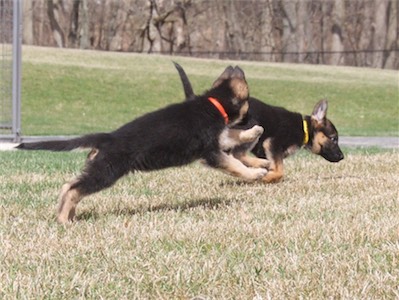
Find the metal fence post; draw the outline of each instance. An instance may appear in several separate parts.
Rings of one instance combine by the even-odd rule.
[[[12,125],[12,133],[14,142],[19,142],[21,138],[21,59],[22,49],[21,51],[22,37],[22,0],[14,0],[13,3],[13,58],[12,99],[12,112],[13,116]]]

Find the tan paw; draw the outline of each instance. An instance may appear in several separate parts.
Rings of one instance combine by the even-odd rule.
[[[250,170],[248,175],[247,180],[252,181],[258,180],[264,178],[267,174],[268,171],[266,169],[262,168],[251,168],[248,170]]]
[[[253,142],[261,136],[259,135],[262,135],[264,131],[263,127],[259,126],[260,125],[255,125],[250,129],[243,131],[240,135],[240,139],[241,141],[246,143]]]

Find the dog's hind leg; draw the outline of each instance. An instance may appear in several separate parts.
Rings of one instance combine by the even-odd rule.
[[[233,155],[224,153],[225,152],[221,152],[215,157],[211,158],[207,158],[207,163],[211,166],[222,170],[233,176],[242,178],[247,181],[254,181],[261,178],[265,176],[267,172],[267,170],[263,168],[250,168],[246,167],[243,163],[234,157]]]
[[[74,219],[76,207],[82,197],[79,192],[79,191],[75,189],[71,189],[71,186],[79,180],[75,180],[70,183],[64,184],[61,190],[59,197],[59,203],[57,219],[58,223],[64,224]]]
[[[58,215],[57,218],[58,222],[64,224],[74,220],[76,208],[83,197],[94,193],[111,186],[121,177],[128,172],[125,161],[121,158],[113,158],[108,155],[105,155],[100,152],[96,156],[92,156],[87,160],[86,165],[81,175],[71,182],[66,184],[62,187],[59,199]]]

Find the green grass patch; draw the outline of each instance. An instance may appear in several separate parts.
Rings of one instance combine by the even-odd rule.
[[[1,299],[74,299],[79,298],[100,299],[189,299],[200,295],[207,299],[299,299],[351,298],[395,299],[398,295],[399,270],[398,247],[398,152],[390,150],[349,149],[344,149],[346,159],[335,165],[304,151],[285,160],[286,180],[278,184],[266,185],[259,183],[248,184],[197,163],[181,168],[173,168],[155,172],[139,172],[123,178],[114,187],[84,199],[77,210],[78,222],[66,228],[55,223],[57,196],[62,184],[79,174],[85,158],[85,152],[58,153],[40,152],[0,152],[0,223]]]
[[[250,89],[251,95],[268,103],[285,107],[290,110],[306,114],[310,114],[316,102],[323,97],[329,100],[329,117],[337,127],[341,135],[364,136],[399,136],[399,111],[398,72],[393,70],[381,70],[362,68],[283,64],[274,64],[258,62],[230,61],[211,60],[139,54],[116,53],[33,47],[23,47],[22,112],[22,135],[72,135],[92,132],[113,130],[125,123],[145,113],[183,100],[184,96],[179,77],[171,61],[178,61],[185,69],[191,80],[196,92],[201,93],[208,88],[228,64],[239,65],[244,69]]]

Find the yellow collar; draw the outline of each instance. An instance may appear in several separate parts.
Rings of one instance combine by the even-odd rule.
[[[308,143],[309,139],[308,123],[307,122],[304,118],[303,120],[303,125],[304,135],[303,144],[306,145]]]

